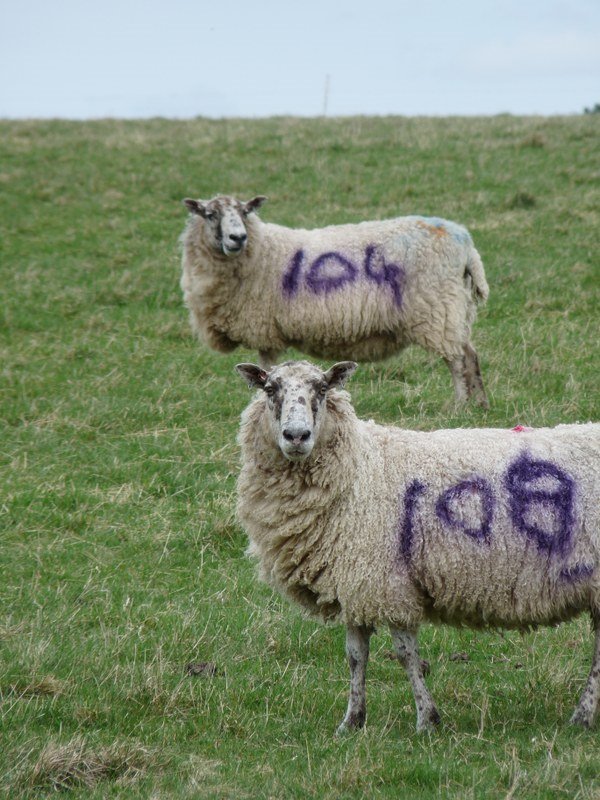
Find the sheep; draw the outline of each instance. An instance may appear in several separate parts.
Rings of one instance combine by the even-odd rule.
[[[525,630],[541,625],[554,625],[589,610],[596,634],[592,670],[571,721],[587,728],[592,725],[600,690],[600,423],[558,425],[554,428],[472,429],[413,431],[359,420],[342,385],[358,366],[353,361],[334,364],[327,372],[305,361],[286,362],[268,371],[257,365],[243,363],[235,367],[250,387],[260,389],[243,413],[238,438],[241,450],[241,468],[237,483],[237,516],[249,538],[248,554],[258,559],[260,577],[318,621],[346,624],[346,649],[350,670],[349,702],[339,733],[364,726],[366,714],[365,678],[370,636],[377,625],[389,626],[395,651],[412,685],[417,715],[417,732],[431,728],[441,719],[424,681],[416,634],[424,622]]]
[[[258,351],[260,365],[267,370],[287,347],[293,346],[317,358],[345,358],[368,362],[386,358],[414,343],[442,356],[450,371],[458,404],[471,396],[484,407],[488,407],[477,354],[469,338],[478,302],[485,302],[489,292],[481,259],[466,228],[444,219],[414,216],[305,230],[262,222],[256,213],[267,198],[259,195],[246,202],[227,196],[218,196],[208,201],[187,198],[183,201],[191,213],[182,236],[182,269],[181,286],[193,329],[213,349],[226,353],[241,345]]]

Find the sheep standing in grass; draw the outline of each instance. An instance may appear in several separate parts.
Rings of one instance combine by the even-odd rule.
[[[259,558],[261,577],[320,621],[339,621],[347,625],[347,652],[351,675],[349,704],[340,731],[363,726],[366,713],[365,678],[370,636],[376,625],[388,624],[397,655],[408,673],[416,702],[418,730],[427,729],[440,719],[424,680],[415,635],[425,621],[521,629],[557,623],[589,610],[597,633],[591,673],[571,721],[590,727],[596,710],[600,688],[600,424],[568,425],[532,430],[467,429],[415,432],[358,420],[346,392],[339,388],[357,365],[351,362],[338,363],[325,372],[306,362],[287,362],[268,371],[248,363],[236,367],[251,387],[262,389],[243,413],[239,437],[242,465],[238,483],[237,514],[250,539],[249,553]]]
[[[193,328],[212,348],[226,353],[239,345],[258,350],[261,367],[269,368],[287,347],[294,346],[316,357],[371,361],[385,358],[414,343],[442,356],[451,371],[456,399],[460,402],[472,395],[482,406],[488,406],[477,357],[470,339],[477,302],[487,300],[488,287],[480,258],[466,229],[450,221],[413,216],[310,230],[292,229],[262,222],[255,213],[266,198],[259,196],[246,203],[223,195],[208,201],[185,199],[191,215],[182,238],[183,251],[181,284]]]

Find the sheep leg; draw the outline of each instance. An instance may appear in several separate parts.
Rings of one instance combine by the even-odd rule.
[[[587,682],[578,704],[570,720],[571,724],[577,724],[587,728],[592,726],[600,695],[600,618],[594,618],[595,640],[595,646],[591,669],[589,675]]]
[[[278,358],[280,353],[276,350],[259,350],[258,354],[259,358],[259,364],[263,369],[268,370],[277,363]]]
[[[479,405],[487,409],[489,405],[483,383],[478,359],[477,352],[470,343],[466,343],[463,348],[464,378],[468,397],[474,396]]]
[[[348,706],[345,716],[337,731],[338,735],[363,727],[366,719],[366,671],[369,654],[369,645],[372,629],[365,626],[355,626],[348,624],[346,636],[346,651],[350,672],[350,688]]]
[[[423,666],[419,655],[416,634],[390,626],[390,630],[396,655],[404,667],[411,683],[417,712],[417,732],[434,729],[432,728],[440,722],[440,717],[433,700],[425,684],[423,674]]]
[[[451,373],[454,389],[456,404],[464,404],[468,397],[468,390],[465,378],[464,360],[464,356],[457,356],[459,357],[447,358],[444,359]]]

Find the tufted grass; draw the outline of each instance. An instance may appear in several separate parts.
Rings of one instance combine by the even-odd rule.
[[[342,629],[318,627],[256,582],[234,514],[237,419],[249,396],[232,367],[255,354],[215,355],[192,341],[180,300],[177,242],[185,217],[180,198],[224,193],[269,195],[262,218],[302,227],[408,213],[443,215],[467,224],[484,259],[492,295],[474,330],[492,409],[453,409],[450,377],[442,363],[420,350],[359,370],[350,386],[359,414],[420,429],[465,425],[538,425],[598,418],[599,311],[600,119],[587,115],[567,118],[373,119],[92,122],[0,122],[0,476],[0,732],[0,795],[29,799],[62,790],[71,798],[560,798],[600,797],[600,727],[586,733],[566,725],[590,667],[591,637],[587,619],[525,635],[424,628],[421,649],[432,666],[429,682],[444,720],[439,733],[416,737],[411,694],[384,633],[374,639],[368,686],[369,715],[367,731],[339,741],[331,736],[345,709],[347,681]]]

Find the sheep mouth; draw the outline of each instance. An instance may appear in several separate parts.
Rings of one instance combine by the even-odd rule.
[[[222,250],[225,256],[231,256],[233,257],[239,255],[246,245],[242,244],[241,245],[231,246],[222,245]]]
[[[298,462],[303,461],[308,458],[313,448],[312,444],[302,444],[294,446],[280,447],[282,453],[287,460],[293,462]]]

